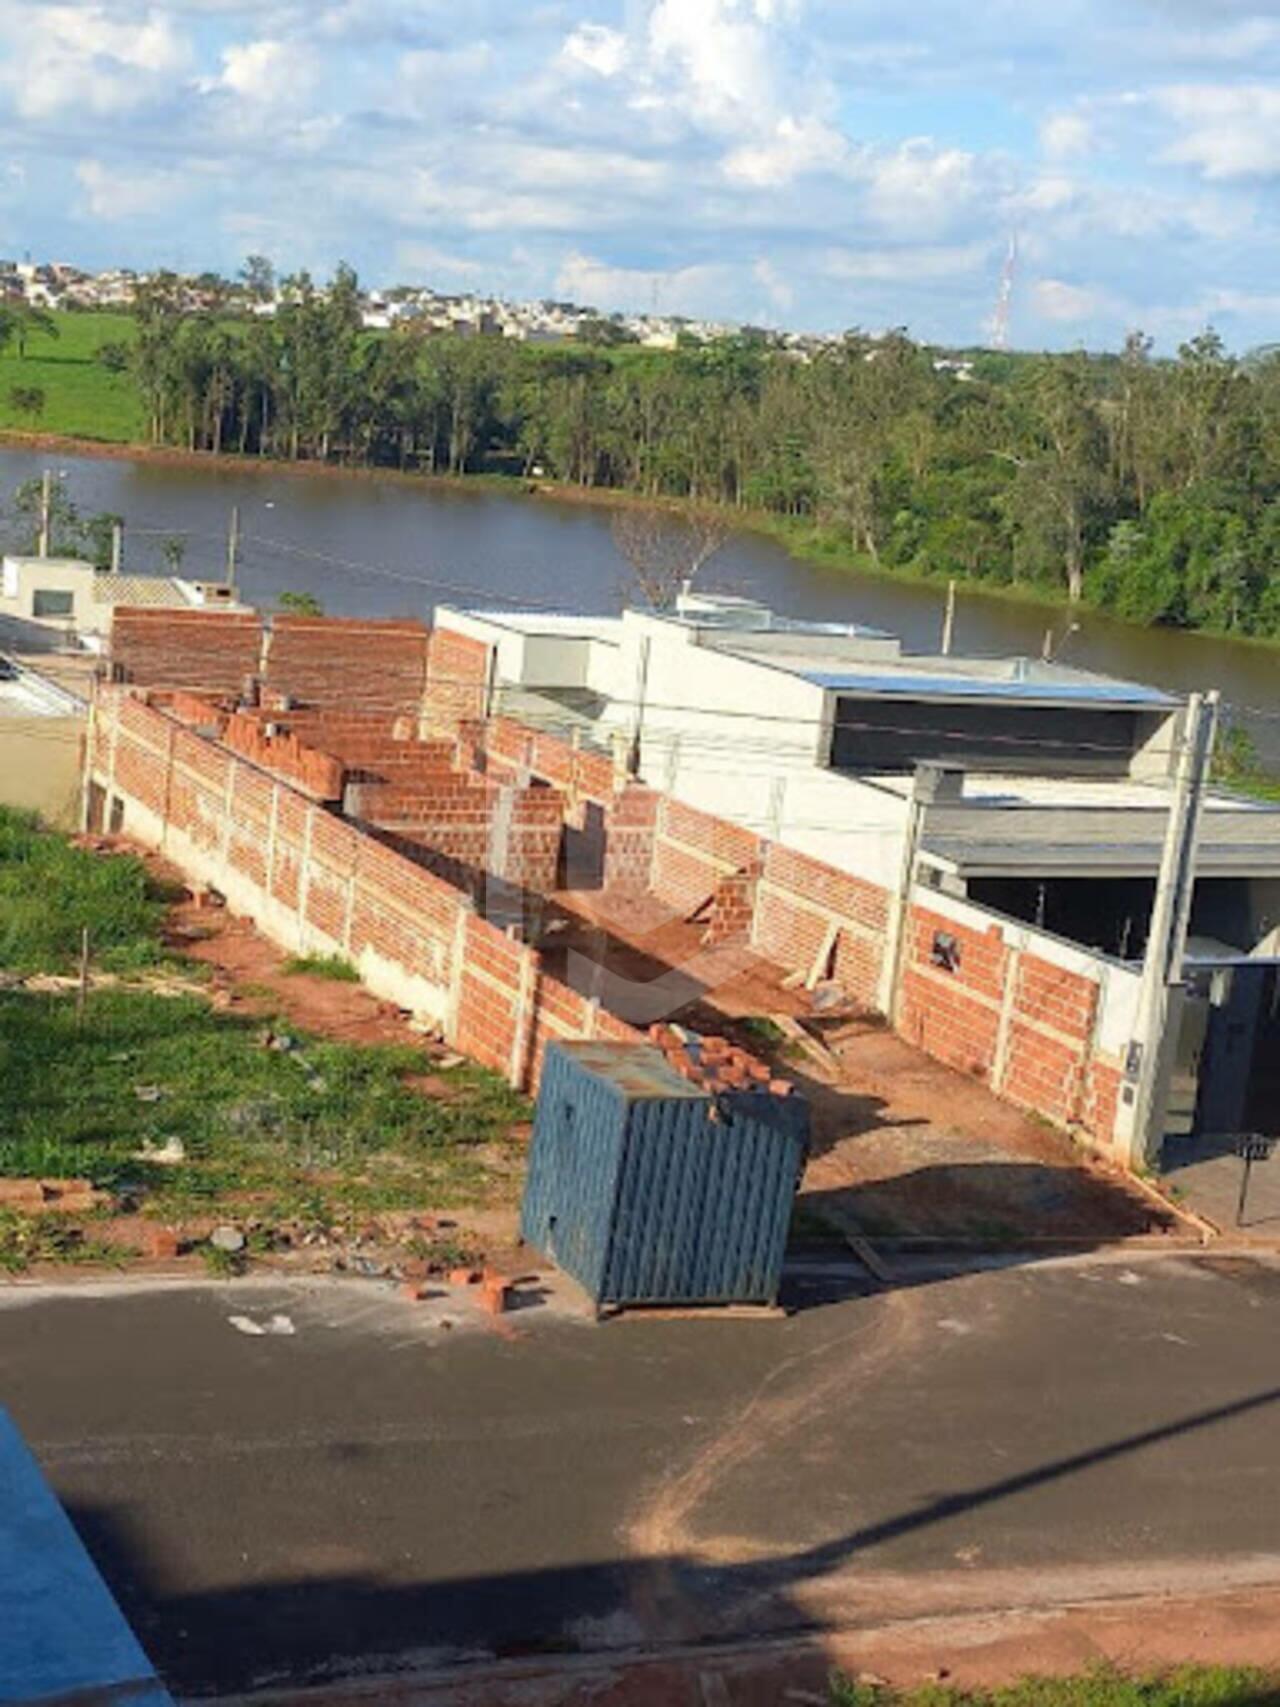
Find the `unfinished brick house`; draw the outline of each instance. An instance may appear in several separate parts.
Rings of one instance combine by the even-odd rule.
[[[619,671],[621,635],[606,623],[438,613],[438,625],[123,611],[117,616],[111,682],[101,685],[91,722],[86,765],[86,816],[159,849],[289,950],[346,955],[373,991],[432,1021],[453,1044],[522,1085],[536,1082],[545,1043],[568,1036],[631,1037],[710,995],[723,1002],[748,971],[757,989],[821,984],[886,1017],[920,1048],[1122,1160],[1118,1118],[1140,976],[1136,966],[992,905],[912,864],[900,880],[903,793],[892,780],[869,790],[859,821],[849,820],[850,781],[813,763],[820,743],[847,740],[829,718],[811,724],[805,692],[787,672],[761,727],[726,735],[705,706],[683,724],[684,754],[661,723],[654,739],[632,714],[645,689],[616,693],[611,721],[599,674]],[[1118,697],[1103,704],[1137,718],[1129,733],[1155,765],[1171,701]],[[756,814],[705,810],[748,771],[766,805]],[[795,624],[783,636],[791,661],[816,638]],[[912,721],[900,713],[875,736],[889,742]],[[971,719],[970,738],[980,744],[990,731]],[[666,687],[650,703],[674,704]]]

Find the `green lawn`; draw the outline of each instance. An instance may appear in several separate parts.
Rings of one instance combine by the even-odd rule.
[[[109,372],[94,358],[103,343],[133,343],[134,323],[130,314],[62,312],[53,315],[60,334],[56,341],[38,333],[31,335],[25,360],[12,345],[0,355],[0,428],[30,433],[44,432],[118,443],[137,442],[144,437],[144,420],[133,376]],[[26,416],[13,407],[11,395],[15,388],[37,388],[45,394],[45,407],[38,416]]]
[[[93,854],[39,828],[32,816],[0,808],[0,974],[68,973],[79,961],[82,927],[89,927],[93,970],[127,975],[128,987],[95,987],[79,1016],[74,994],[0,987],[0,1079],[5,1107],[0,1129],[0,1176],[85,1178],[115,1195],[117,1208],[140,1207],[172,1222],[222,1217],[347,1230],[380,1213],[444,1208],[487,1199],[518,1170],[519,1153],[509,1128],[527,1117],[527,1104],[494,1075],[467,1065],[439,1070],[419,1045],[378,1048],[307,1038],[286,1023],[217,1012],[202,995],[137,986],[175,963],[163,940],[164,899],[133,856]],[[0,1267],[20,1267],[36,1255],[82,1258],[95,1247],[50,1220],[0,1212]],[[428,1096],[406,1081],[430,1070],[436,1082]],[[145,1152],[174,1149],[181,1145],[180,1160],[150,1161]]]
[[[940,1684],[902,1693],[835,1679],[831,1693],[832,1707],[1280,1707],[1280,1682],[1275,1677],[1245,1668],[1189,1667],[1151,1677],[1129,1678],[1105,1669],[1083,1677],[1060,1679],[1029,1679],[995,1691],[966,1692]]]
[[[83,929],[89,929],[91,955],[95,965],[109,971],[134,971],[165,959],[162,937],[164,900],[139,860],[124,856],[102,857],[73,846],[60,836],[41,829],[35,815],[0,806],[0,969],[25,974],[36,972],[65,973],[74,970],[80,957]]]
[[[419,1047],[368,1047],[309,1038],[283,1025],[216,1013],[203,998],[106,989],[91,994],[81,1021],[71,997],[15,991],[0,992],[0,1081],[6,1088],[6,1118],[0,1138],[0,1176],[77,1177],[136,1198],[167,1220],[248,1213],[270,1224],[295,1219],[323,1227],[382,1212],[447,1207],[482,1198],[492,1180],[493,1150],[527,1109],[498,1077],[466,1065],[438,1073],[444,1093],[425,1097],[404,1082],[430,1065]],[[177,1164],[147,1161],[143,1152],[170,1147],[176,1138],[186,1155]],[[291,1047],[272,1047],[269,1038],[284,1033]]]

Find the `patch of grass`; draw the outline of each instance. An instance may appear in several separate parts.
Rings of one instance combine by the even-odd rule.
[[[748,1016],[738,1021],[738,1029],[743,1032],[755,1047],[776,1052],[782,1051],[789,1042],[785,1032],[772,1020],[763,1016]]]
[[[506,1135],[511,1124],[528,1116],[528,1105],[495,1076],[471,1067],[449,1074],[454,1093],[448,1101],[422,1097],[403,1082],[425,1066],[421,1050],[407,1046],[368,1047],[310,1039],[293,1031],[299,1047],[283,1053],[262,1046],[261,1021],[216,1013],[197,996],[164,997],[136,991],[103,990],[91,994],[82,1026],[67,998],[0,991],[0,1082],[6,1087],[6,1119],[0,1131],[0,1175],[86,1177],[98,1186],[128,1192],[169,1221],[249,1212],[260,1221],[346,1226],[381,1211],[451,1207],[483,1199],[492,1185],[495,1145],[516,1152]],[[173,1136],[181,1139],[186,1159],[173,1166],[135,1159],[145,1145],[160,1146]]]
[[[244,1252],[230,1252],[207,1242],[199,1246],[199,1253],[205,1265],[206,1270],[212,1278],[231,1279],[243,1273],[246,1265]]]
[[[105,1262],[119,1266],[133,1253],[126,1247],[106,1243],[84,1232],[78,1222],[53,1214],[28,1215],[6,1208],[0,1210],[0,1272],[19,1273],[38,1261],[75,1264]]]
[[[55,340],[37,332],[30,337],[25,359],[12,347],[0,353],[0,428],[67,435],[120,443],[138,442],[145,438],[145,422],[139,390],[131,373],[111,372],[97,360],[97,351],[107,343],[132,345],[136,329],[131,314],[67,311],[52,315],[60,335]],[[12,406],[13,389],[36,388],[44,393],[45,403],[37,418],[31,418]]]
[[[902,1694],[835,1676],[831,1688],[832,1707],[1280,1707],[1280,1681],[1275,1676],[1244,1668],[1214,1667],[1184,1667],[1160,1674],[1132,1679],[1108,1668],[1065,1680],[1030,1678],[994,1691],[968,1692],[934,1684]]]
[[[139,441],[145,436],[143,412],[137,386],[131,374],[110,372],[96,358],[103,343],[132,344],[136,332],[129,314],[70,312],[56,312],[53,318],[60,334],[55,340],[37,332],[30,337],[25,359],[12,347],[0,354],[0,428],[62,434],[122,443]],[[14,408],[11,394],[15,388],[37,388],[45,394],[44,408],[35,420]]]
[[[301,955],[289,957],[283,964],[282,971],[289,975],[309,975],[346,983],[360,983],[360,973],[353,964],[339,955]]]
[[[42,828],[34,815],[0,806],[0,968],[23,973],[68,973],[78,964],[83,929],[88,928],[93,964],[118,973],[160,963],[166,958],[161,938],[164,903],[154,892],[144,865],[130,855],[95,855]]]

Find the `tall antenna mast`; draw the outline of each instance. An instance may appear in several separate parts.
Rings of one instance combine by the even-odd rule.
[[[1003,352],[1009,348],[1010,323],[1013,293],[1017,263],[1017,234],[1010,234],[995,305],[990,324],[992,337],[992,348]]]

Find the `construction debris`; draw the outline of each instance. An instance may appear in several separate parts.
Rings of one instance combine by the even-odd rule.
[[[790,1095],[792,1088],[790,1082],[776,1077],[768,1064],[721,1036],[703,1036],[685,1027],[670,1023],[658,1023],[649,1029],[649,1041],[663,1053],[672,1068],[698,1087],[710,1091],[755,1091],[777,1096]]]

